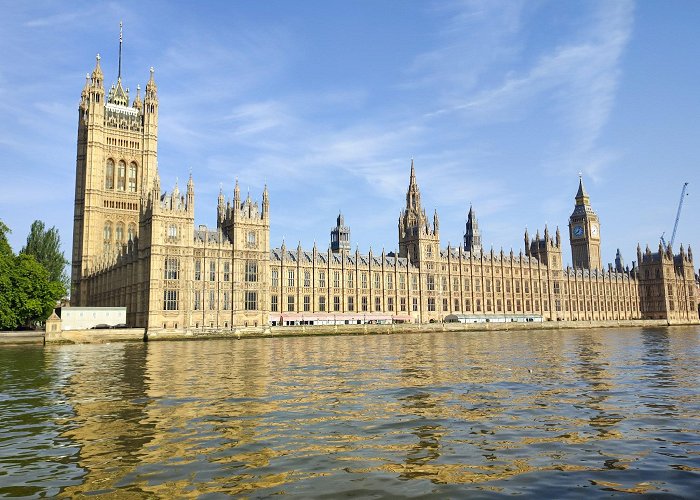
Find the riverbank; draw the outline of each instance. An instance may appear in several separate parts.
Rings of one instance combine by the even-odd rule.
[[[699,325],[700,321],[692,322],[669,322],[665,320],[633,320],[631,321],[577,321],[530,323],[465,323],[399,324],[382,325],[378,324],[324,326],[304,326],[246,327],[222,330],[211,329],[173,330],[146,330],[142,328],[103,330],[73,330],[46,334],[45,342],[49,344],[72,344],[184,340],[196,340],[230,338],[307,337],[316,336],[363,335],[381,335],[415,333],[444,332],[493,332],[541,330],[608,328],[622,328],[637,327],[644,328]],[[36,332],[30,332],[36,335],[32,343],[44,343],[43,334],[37,342]],[[31,337],[27,336],[27,342],[19,341],[11,343],[27,343]]]

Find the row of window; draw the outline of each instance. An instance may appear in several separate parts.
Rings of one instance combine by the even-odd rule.
[[[500,279],[493,280],[485,279],[483,285],[484,291],[488,293],[492,292],[501,293],[503,288],[507,294],[511,292],[511,280],[506,280],[503,287]],[[549,289],[547,282],[532,281],[532,293],[538,293],[547,294]],[[278,269],[271,269],[271,286],[275,288],[280,286],[280,273]],[[427,291],[436,291],[436,276],[429,273],[426,277]],[[312,286],[312,274],[310,270],[303,270],[303,287],[308,288]],[[344,284],[346,288],[354,288],[355,271],[347,271],[346,279]],[[296,282],[294,269],[287,269],[287,287],[296,287]],[[341,271],[333,271],[333,277],[332,284],[334,288],[339,288],[343,285],[341,277]],[[360,289],[368,289],[368,272],[360,272]],[[326,271],[318,271],[318,287],[326,288]],[[376,271],[373,275],[375,289],[382,288],[382,274]],[[587,292],[602,293],[603,287],[596,283],[586,286]],[[386,274],[386,290],[394,290],[394,275]],[[406,290],[406,275],[398,275],[398,290]],[[418,276],[411,275],[411,287],[412,291],[418,291]],[[554,281],[552,290],[554,294],[561,294],[562,286],[559,281]],[[440,281],[442,292],[448,292],[448,278],[443,276]],[[473,287],[475,292],[482,292],[482,280],[473,280]],[[460,289],[459,278],[455,277],[452,280],[452,290],[457,293]],[[525,280],[522,285],[523,293],[531,293],[530,280]],[[514,293],[521,293],[521,283],[519,279],[513,282]],[[471,291],[471,279],[462,279],[465,291]],[[568,294],[568,287],[565,282],[563,286],[564,294]],[[583,293],[583,285],[579,282],[578,287],[579,293]]]
[[[244,276],[246,282],[252,283],[258,281],[258,263],[255,261],[245,261]],[[202,265],[202,260],[195,260],[194,278],[197,282],[203,280]],[[217,273],[217,266],[215,261],[210,261],[209,264],[208,281],[216,281]],[[223,262],[223,281],[227,282],[231,280],[231,267],[229,262]]]
[[[120,222],[115,225],[110,221],[106,221],[103,230],[103,239],[106,244],[112,243],[113,241],[117,243],[124,243],[122,242],[133,240],[136,234],[136,227],[134,223],[130,223],[126,229],[126,241],[125,238],[125,225]]]
[[[105,189],[111,190],[126,191],[128,185],[128,192],[137,193],[137,179],[138,167],[136,163],[132,161],[128,167],[128,177],[127,174],[127,165],[125,161],[121,159],[116,165],[116,169],[114,159],[107,159],[105,171]]]
[[[245,291],[244,296],[244,309],[250,311],[257,310],[258,308],[257,292],[253,291]],[[194,291],[193,306],[195,310],[204,310],[203,297],[203,292],[199,291]],[[222,310],[230,310],[232,305],[230,292],[224,291],[222,295]],[[214,290],[209,290],[208,297],[208,310],[216,310],[216,295]]]

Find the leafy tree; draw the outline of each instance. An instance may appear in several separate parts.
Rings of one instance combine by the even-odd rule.
[[[59,281],[52,280],[48,270],[36,260],[34,256],[26,253],[15,256],[7,240],[6,234],[10,232],[6,225],[0,221],[0,329],[14,329],[20,326],[30,326],[37,322],[44,321],[50,314],[56,303],[65,293],[64,285]]]
[[[69,280],[64,267],[69,264],[60,248],[60,237],[56,228],[52,227],[46,231],[44,222],[36,219],[31,226],[26,245],[21,250],[21,254],[33,255],[39,263],[45,267],[49,274],[49,280],[61,282],[66,290],[69,285]]]

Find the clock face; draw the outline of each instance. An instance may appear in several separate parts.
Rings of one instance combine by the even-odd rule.
[[[573,229],[573,233],[575,237],[579,237],[583,236],[584,232],[584,230],[582,226],[580,225],[575,225]]]
[[[598,226],[594,224],[591,227],[591,233],[593,236],[597,236],[598,234]]]

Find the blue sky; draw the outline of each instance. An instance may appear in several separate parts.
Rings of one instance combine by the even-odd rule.
[[[521,249],[523,230],[560,226],[565,237],[580,170],[601,222],[603,262],[612,262],[618,246],[629,264],[634,258],[637,241],[656,247],[661,232],[671,233],[682,182],[691,182],[676,240],[700,249],[697,222],[700,206],[698,118],[700,111],[700,2],[484,1],[459,2],[352,1],[191,2],[6,2],[0,24],[0,167],[0,217],[12,228],[11,245],[19,251],[34,218],[59,227],[67,257],[71,246],[78,102],[86,73],[92,70],[99,51],[107,84],[116,80],[119,20],[124,22],[123,82],[133,90],[147,81],[150,66],[154,66],[160,101],[159,168],[164,189],[193,172],[196,188],[196,223],[215,225],[216,197],[221,183],[230,198],[235,178],[258,199],[266,181],[271,192],[271,244],[328,246],[329,232],[340,209],[351,228],[352,245],[363,251],[397,248],[397,222],[408,182],[410,159],[414,158],[424,207],[440,214],[442,244],[460,244],[470,202],[477,211],[485,247]],[[569,239],[565,238],[564,260],[570,262]]]

